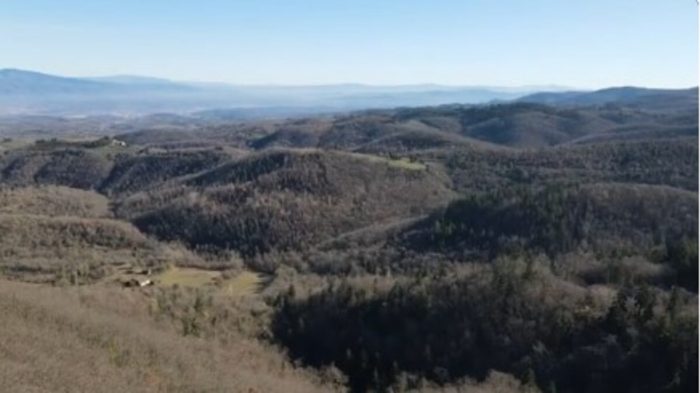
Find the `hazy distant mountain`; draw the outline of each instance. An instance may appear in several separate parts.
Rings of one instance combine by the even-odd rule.
[[[376,108],[431,106],[457,103],[472,104],[514,100],[564,106],[620,104],[645,110],[696,109],[698,101],[697,88],[677,90],[648,89],[632,87],[612,88],[592,92],[576,91],[564,91],[558,86],[526,87],[446,86],[430,84],[391,86],[377,86],[358,84],[304,86],[252,85],[231,85],[220,83],[196,83],[171,81],[166,79],[127,75],[86,78],[65,77],[14,69],[2,69],[0,73],[0,115],[32,114],[51,115],[87,115],[104,114],[137,115],[161,112],[182,113],[207,112],[221,118],[249,118],[280,117]]]
[[[158,112],[171,112],[186,113],[216,109],[220,114],[230,109],[234,112],[253,108],[262,116],[268,112],[274,116],[298,113],[313,113],[372,108],[435,105],[454,103],[472,104],[501,100],[511,100],[538,90],[537,88],[459,87],[427,84],[398,86],[374,86],[358,84],[347,84],[312,86],[284,86],[266,85],[252,86],[230,85],[219,83],[200,83],[178,82],[163,79],[128,75],[88,78],[72,78],[14,69],[0,70],[0,115],[17,114],[85,115],[92,114],[144,114]],[[548,91],[559,88],[547,86]],[[286,112],[279,108],[290,108]]]
[[[615,87],[594,91],[541,92],[522,97],[518,101],[557,105],[565,105],[570,106],[615,104],[649,110],[696,110],[698,103],[698,88],[680,89],[653,89],[633,87]]]
[[[179,85],[174,82],[167,79],[160,78],[139,76],[133,75],[113,75],[115,76],[98,77],[88,78],[84,78],[86,79],[97,82],[130,85],[151,85],[149,86],[158,85],[176,86],[182,87],[182,85]]]
[[[97,93],[110,86],[95,81],[73,78],[62,77],[27,71],[12,69],[4,69],[0,71],[0,95],[21,95],[44,94],[60,94]]]

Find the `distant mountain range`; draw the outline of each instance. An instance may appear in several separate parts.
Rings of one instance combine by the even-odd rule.
[[[647,110],[696,110],[698,106],[698,88],[678,89],[653,89],[634,87],[615,87],[589,92],[574,91],[556,92],[540,92],[519,98],[518,101],[560,106],[588,106],[613,104]]]
[[[451,103],[474,104],[515,99],[524,95],[544,90],[563,90],[554,86],[511,88],[480,86],[457,87],[436,85],[374,86],[358,84],[349,84],[306,86],[280,86],[270,85],[248,86],[207,83],[176,82],[164,79],[136,76],[116,76],[92,78],[73,78],[15,69],[2,69],[0,73],[0,115],[29,114],[60,115],[84,115],[107,114],[137,115],[160,112],[187,113],[200,111],[217,110],[224,115],[225,111],[232,110],[233,117],[247,109],[255,109],[254,113],[263,116],[268,112],[273,116],[289,114],[306,114],[389,107],[438,105]]]
[[[596,91],[568,91],[564,88],[555,86],[503,87],[477,86],[447,86],[430,84],[391,86],[378,86],[354,84],[303,86],[249,85],[231,85],[220,83],[177,82],[159,78],[125,75],[88,78],[65,77],[15,69],[1,69],[0,74],[0,115],[51,115],[68,116],[91,115],[140,115],[156,113],[206,113],[224,119],[237,119],[294,116],[339,112],[362,109],[429,106],[449,104],[480,104],[515,100],[561,106],[602,105],[612,102],[629,106],[638,105],[640,109],[659,108],[659,102],[671,109],[697,107],[697,88],[681,90],[664,90],[629,87],[613,88]]]

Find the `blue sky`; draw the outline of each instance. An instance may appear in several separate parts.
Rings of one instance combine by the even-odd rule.
[[[556,85],[591,88],[618,85],[635,85],[657,87],[684,87],[698,85],[698,7],[695,0],[259,0],[0,0],[0,68],[13,67],[74,76],[122,74],[149,75],[181,80],[220,81],[244,84],[319,84],[342,83],[392,84],[435,83],[457,85],[497,85],[501,86]]]

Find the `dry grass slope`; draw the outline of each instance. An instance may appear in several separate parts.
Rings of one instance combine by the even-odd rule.
[[[91,287],[91,291],[47,287],[0,280],[0,332],[0,387],[7,392],[287,392],[327,392],[336,390],[331,386],[323,386],[308,372],[296,369],[274,350],[255,341],[242,339],[228,344],[182,336],[167,324],[156,323],[148,314],[143,297],[139,292],[97,287]]]
[[[60,186],[46,186],[13,188],[0,186],[0,214],[31,214],[55,216],[67,216],[105,218],[112,216],[109,207],[109,201],[105,196],[89,191]]]
[[[69,217],[57,217],[23,214],[0,214],[0,267],[7,274],[18,277],[25,276],[33,280],[50,281],[65,279],[74,284],[90,282],[109,274],[111,266],[126,263],[139,266],[157,266],[169,263],[173,264],[186,262],[190,258],[194,258],[189,252],[175,249],[148,239],[129,223],[108,219]]]

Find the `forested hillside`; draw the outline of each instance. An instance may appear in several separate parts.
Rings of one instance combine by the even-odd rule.
[[[375,391],[558,392],[692,392],[698,390],[698,115],[683,103],[698,99],[694,91],[617,91],[535,96],[522,102],[387,109],[314,117],[245,122],[165,115],[119,120],[37,118],[17,129],[17,120],[0,122],[0,311],[9,316],[0,323],[17,340],[0,339],[0,352],[10,354],[10,367],[0,367],[0,382],[14,391],[92,386],[100,378],[104,392],[128,386],[135,391]],[[77,375],[54,365],[55,339],[70,343],[74,351],[63,355],[96,372]],[[45,137],[54,126],[58,137]],[[40,363],[38,374],[26,371]]]

